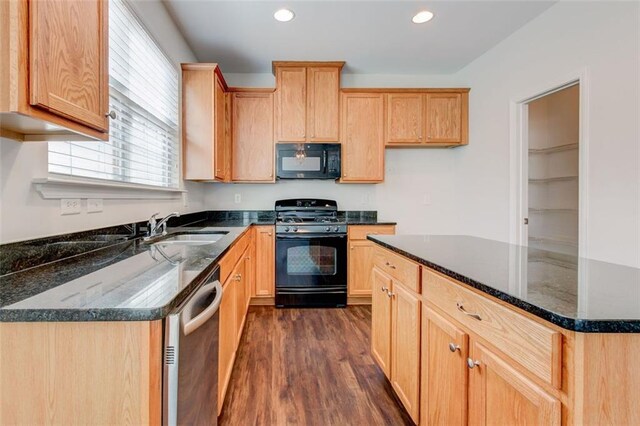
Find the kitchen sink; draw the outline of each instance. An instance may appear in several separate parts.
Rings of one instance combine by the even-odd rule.
[[[170,244],[181,245],[203,245],[215,243],[223,237],[228,234],[228,232],[224,232],[203,233],[183,233],[175,235],[170,235],[158,241],[152,243],[152,245],[166,245]]]

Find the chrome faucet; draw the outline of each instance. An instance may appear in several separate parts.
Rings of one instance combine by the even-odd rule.
[[[166,235],[167,233],[166,229],[167,225],[166,222],[171,218],[180,216],[180,212],[173,212],[168,215],[162,219],[158,222],[156,218],[160,213],[156,213],[152,215],[148,222],[148,232],[146,237],[144,238],[145,240],[153,238],[160,235]],[[159,228],[163,230],[159,234],[158,232]]]

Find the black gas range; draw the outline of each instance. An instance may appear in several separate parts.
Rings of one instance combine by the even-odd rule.
[[[275,202],[276,220],[276,295],[275,302],[277,307],[345,307],[347,300],[347,224],[338,218],[337,204],[334,200],[314,199],[288,199]]]

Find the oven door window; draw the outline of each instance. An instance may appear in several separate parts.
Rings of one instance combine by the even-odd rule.
[[[317,287],[330,287],[346,285],[347,266],[346,262],[347,256],[346,236],[302,237],[294,237],[278,236],[276,243],[276,287],[302,288]]]
[[[288,248],[286,257],[287,261],[286,267],[287,275],[308,275],[306,276],[319,275],[323,276],[330,275],[336,275],[337,271],[337,249],[334,247],[320,246],[313,245],[311,246],[297,246]]]

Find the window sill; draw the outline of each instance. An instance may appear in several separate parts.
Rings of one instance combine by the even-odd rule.
[[[33,179],[32,183],[44,199],[85,199],[89,198],[104,199],[162,199],[167,200],[180,198],[182,194],[189,191],[178,188],[165,188],[135,184],[131,184],[70,177],[61,177],[50,175],[48,177]]]

